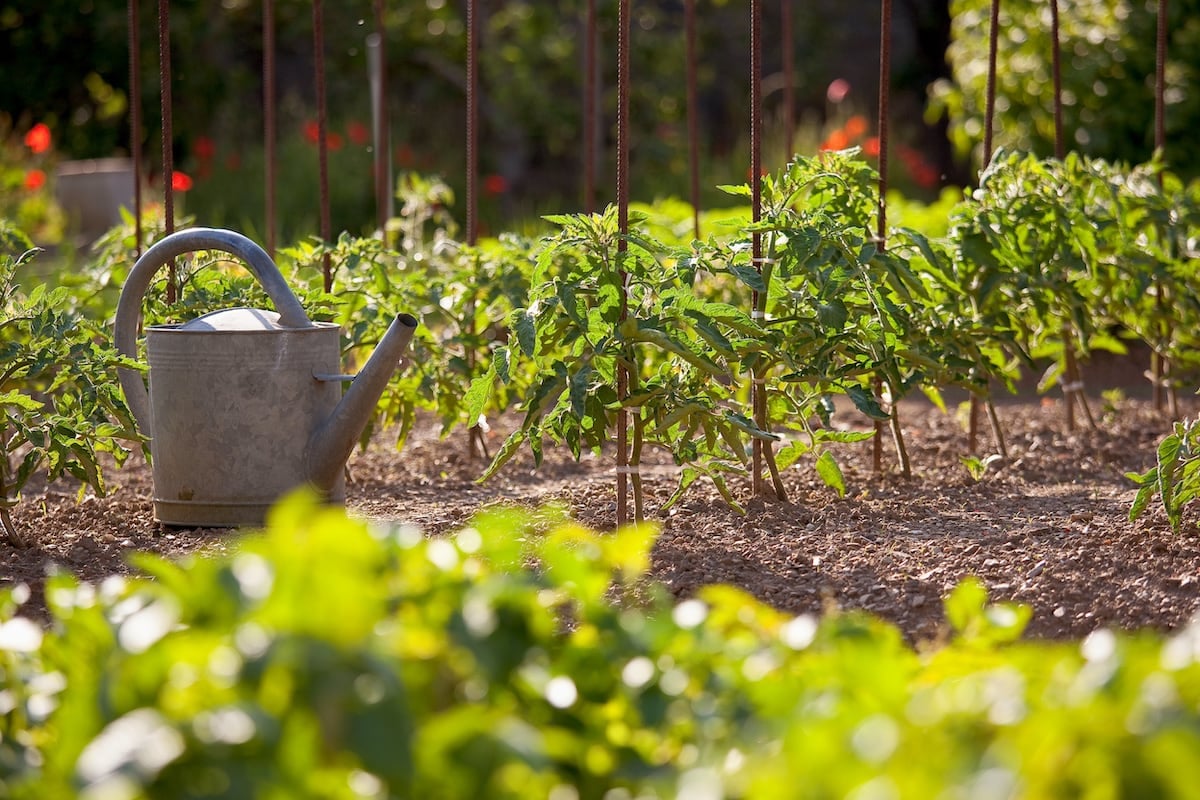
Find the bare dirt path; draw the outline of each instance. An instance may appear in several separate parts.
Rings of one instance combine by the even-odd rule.
[[[1065,433],[1060,402],[1038,399],[1001,406],[1011,453],[1007,463],[994,465],[976,482],[961,461],[967,438],[955,418],[920,402],[904,409],[903,415],[915,476],[900,478],[891,462],[881,476],[870,472],[870,442],[837,450],[849,490],[843,499],[821,484],[805,463],[785,473],[790,503],[751,500],[746,484],[734,489],[748,503],[745,516],[728,509],[709,485],[695,484],[677,507],[663,514],[659,507],[674,489],[674,467],[662,463],[646,471],[650,518],[663,527],[653,554],[653,573],[681,597],[708,583],[730,583],[775,606],[793,612],[818,612],[833,607],[864,609],[896,623],[913,643],[936,641],[945,631],[940,601],[966,574],[982,577],[995,599],[1017,600],[1034,607],[1029,635],[1054,638],[1080,637],[1099,627],[1173,629],[1200,611],[1200,544],[1194,512],[1176,535],[1156,509],[1134,524],[1126,516],[1135,491],[1123,473],[1148,468],[1168,423],[1142,400],[1123,400],[1101,416],[1100,430]],[[577,463],[555,451],[537,471],[524,453],[492,482],[474,483],[484,464],[466,457],[465,434],[438,441],[435,426],[423,425],[399,454],[384,436],[352,459],[347,505],[352,513],[380,519],[412,521],[433,535],[465,523],[476,509],[494,502],[566,504],[577,519],[604,531],[615,523],[615,492],[611,458],[590,456]],[[133,461],[109,475],[111,494],[78,501],[73,488],[53,486],[29,493],[15,511],[15,520],[37,545],[22,551],[0,544],[0,585],[27,582],[34,590],[29,613],[44,614],[40,589],[47,569],[66,569],[91,582],[131,570],[125,558],[135,550],[175,557],[194,552],[220,552],[234,545],[231,531],[162,529],[152,520],[150,475],[144,463]],[[1200,407],[1190,397],[1184,411],[1194,415]]]

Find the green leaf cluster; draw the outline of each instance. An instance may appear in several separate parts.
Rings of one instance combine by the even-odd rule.
[[[97,587],[56,575],[46,588],[53,618],[47,630],[17,615],[23,590],[0,592],[0,793],[13,798],[77,797],[170,798],[237,797],[387,798],[672,797],[759,798],[861,796],[1127,796],[1178,799],[1197,796],[1187,766],[1200,757],[1200,629],[1193,625],[1170,637],[1097,631],[1080,643],[1021,641],[1028,608],[989,602],[983,584],[968,579],[945,600],[953,636],[946,645],[915,653],[891,625],[857,614],[787,616],[730,587],[710,587],[680,602],[645,575],[655,530],[636,526],[601,536],[568,522],[558,513],[494,508],[449,535],[428,539],[415,529],[363,523],[298,494],[276,509],[264,534],[249,537],[220,557],[195,557],[181,564],[144,556],[137,561],[152,579],[111,579]]]
[[[27,294],[22,291],[17,277],[38,252],[19,231],[5,226],[0,237],[0,409],[0,528],[16,544],[24,539],[13,527],[7,510],[20,499],[20,491],[39,470],[51,481],[67,474],[81,483],[80,493],[89,488],[101,494],[106,490],[98,454],[109,453],[119,466],[129,454],[127,445],[142,440],[114,379],[116,366],[134,366],[111,347],[103,330],[71,308],[67,289],[48,290],[44,284],[35,285]]]
[[[1154,498],[1158,497],[1172,529],[1177,532],[1182,528],[1184,508],[1200,497],[1200,420],[1193,419],[1174,423],[1171,432],[1160,441],[1155,452],[1155,465],[1143,473],[1125,473],[1139,488],[1129,512],[1131,522],[1143,515]]]

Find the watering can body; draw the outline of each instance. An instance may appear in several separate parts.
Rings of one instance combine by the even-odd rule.
[[[240,308],[217,311],[179,325],[150,326],[145,333],[149,370],[148,389],[138,373],[123,369],[120,379],[128,402],[151,446],[155,519],[180,527],[261,525],[270,506],[285,493],[307,482],[335,503],[344,500],[343,466],[417,325],[409,315],[399,316],[344,395],[340,373],[340,334],[337,325],[309,321],[266,253],[244,237],[229,231],[188,229],[164,238],[138,260],[123,290],[114,330],[118,349],[129,355],[136,353],[136,330],[142,296],[158,267],[186,251],[217,249],[241,256],[275,303],[278,312]]]

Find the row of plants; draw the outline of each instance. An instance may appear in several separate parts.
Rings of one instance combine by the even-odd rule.
[[[139,555],[136,563],[151,579],[113,578],[96,587],[59,573],[45,588],[52,616],[48,629],[16,614],[28,593],[23,586],[0,593],[0,794],[15,798],[202,798],[206,797],[451,798],[1101,797],[1186,798],[1198,796],[1188,764],[1200,760],[1200,627],[1193,625],[1169,637],[1099,630],[1077,643],[1020,641],[1028,607],[989,603],[981,582],[967,578],[944,600],[949,641],[918,653],[888,624],[857,613],[787,616],[730,587],[711,587],[680,603],[645,575],[656,531],[643,525],[599,536],[568,522],[560,512],[494,508],[445,537],[427,538],[414,528],[371,525],[297,495],[275,509],[266,534],[244,540],[222,557],[193,557],[181,563]]]
[[[621,231],[616,210],[546,218],[558,231],[538,239],[506,234],[471,248],[458,243],[444,183],[410,174],[401,180],[402,213],[382,239],[342,236],[334,242],[304,241],[280,252],[280,264],[315,317],[341,323],[348,359],[373,346],[397,312],[411,312],[422,320],[408,367],[389,387],[363,440],[380,427],[393,427],[401,447],[421,410],[438,415],[444,436],[463,426],[471,431],[467,446],[491,459],[483,477],[496,473],[523,446],[539,461],[546,446],[564,444],[577,456],[613,441],[620,416],[630,420],[628,471],[632,473],[636,516],[643,514],[638,467],[649,449],[665,450],[684,469],[673,502],[697,479],[706,477],[735,506],[740,503],[727,478],[752,471],[759,442],[761,479],[783,498],[782,471],[803,459],[836,491],[845,491],[836,449],[869,436],[853,418],[833,418],[838,395],[892,433],[901,473],[911,472],[895,401],[919,391],[944,408],[944,390],[959,388],[989,411],[997,449],[1005,453],[1001,421],[990,401],[1036,365],[1043,391],[1059,386],[1091,423],[1081,365],[1094,349],[1122,350],[1130,339],[1142,342],[1165,368],[1156,380],[1174,390],[1195,385],[1200,303],[1191,291],[1200,191],[1151,164],[1130,168],[1072,155],[1063,161],[1001,151],[981,177],[980,185],[922,231],[897,227],[884,243],[877,238],[877,175],[856,148],[799,158],[762,182],[762,219],[751,225],[746,208],[708,213],[706,241],[691,239],[690,210],[678,202],[634,209],[627,234]],[[145,310],[148,323],[184,320],[214,308],[269,302],[244,272],[229,271],[222,257],[201,254],[179,262],[180,303],[169,307],[154,290]],[[103,238],[91,263],[62,277],[65,305],[100,326],[108,321],[137,246],[129,223]],[[487,419],[511,410],[523,415],[517,428],[494,455],[478,431]],[[322,291],[325,260],[333,269],[333,292]],[[146,225],[144,245],[161,234],[161,223]],[[761,387],[762,406],[752,409],[750,387]],[[743,201],[749,188],[724,187]],[[94,345],[104,339],[78,329]],[[925,218],[901,207],[901,217]],[[620,372],[629,382],[619,394]]]
[[[1003,431],[990,401],[996,385],[1013,389],[1023,370],[1041,369],[1039,388],[1060,387],[1094,426],[1084,389],[1082,363],[1096,348],[1124,352],[1127,341],[1140,341],[1169,369],[1157,377],[1172,390],[1196,385],[1195,331],[1200,308],[1190,290],[1200,194],[1152,164],[1132,169],[1072,155],[1063,161],[1000,152],[974,191],[950,211],[947,233],[934,237],[909,228],[892,231],[886,243],[875,238],[877,176],[855,149],[796,159],[780,174],[764,177],[762,222],[739,221],[728,236],[670,245],[647,235],[644,218],[635,216],[629,235],[620,234],[613,209],[601,215],[549,217],[562,228],[536,251],[527,304],[511,312],[507,344],[492,348],[484,385],[518,386],[526,419],[491,464],[493,472],[523,442],[539,455],[544,438],[595,449],[612,438],[614,411],[622,407],[633,414],[631,464],[636,471],[641,446],[661,446],[685,467],[680,489],[703,474],[733,503],[722,476],[748,469],[751,440],[766,441],[766,465],[778,496],[784,494],[777,473],[803,456],[811,456],[825,481],[841,492],[842,479],[828,444],[862,438],[832,421],[832,396],[845,395],[865,416],[890,423],[902,473],[911,471],[894,402],[918,390],[944,408],[942,391],[955,386],[990,408],[997,447],[1004,453]],[[765,409],[750,412],[748,386],[764,386]],[[484,393],[475,381],[468,420],[486,409]],[[618,364],[631,376],[627,395],[615,394]],[[513,364],[532,365],[533,377],[518,371]],[[752,257],[756,237],[765,256]]]

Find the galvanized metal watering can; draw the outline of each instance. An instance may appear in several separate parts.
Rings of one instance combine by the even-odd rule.
[[[239,257],[263,286],[278,312],[240,307],[209,313],[181,325],[152,326],[145,330],[150,389],[135,370],[121,369],[120,380],[128,405],[151,444],[155,517],[162,523],[183,526],[261,525],[268,508],[283,494],[307,482],[335,502],[344,500],[343,467],[416,329],[417,320],[406,313],[397,317],[358,376],[340,376],[339,328],[331,323],[312,322],[266,252],[251,240],[233,231],[197,228],[179,231],[152,245],[134,265],[120,297],[114,327],[115,345],[121,353],[135,357],[142,300],[157,270],[175,257],[197,250],[218,250]],[[341,381],[353,380],[343,396]]]

